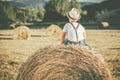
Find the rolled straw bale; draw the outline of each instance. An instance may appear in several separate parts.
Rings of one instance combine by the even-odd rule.
[[[20,26],[16,28],[15,28],[13,32],[13,39],[22,40],[28,40],[30,37],[30,29],[26,26]]]
[[[17,80],[111,80],[111,76],[109,72],[109,71],[104,63],[97,57],[96,57],[94,53],[93,53],[89,50],[85,48],[81,47],[79,47],[71,45],[66,46],[62,45],[58,45],[60,46],[50,46],[39,50],[34,54],[23,64],[22,65],[19,71],[19,73],[17,77]]]
[[[46,34],[47,36],[58,37],[61,35],[62,30],[61,29],[58,25],[53,24],[49,26],[46,30]]]
[[[101,22],[101,27],[104,28],[108,28],[109,27],[109,23],[107,22]]]

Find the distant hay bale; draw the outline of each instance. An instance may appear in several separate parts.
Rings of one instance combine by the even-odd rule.
[[[62,45],[58,45],[60,46],[51,46],[41,49],[34,54],[23,64],[22,65],[19,71],[19,73],[17,77],[17,80],[111,80],[111,76],[109,72],[109,71],[104,63],[97,57],[96,57],[94,53],[87,49],[82,47],[79,47],[71,45],[66,46]]]
[[[60,27],[57,25],[53,24],[49,26],[46,30],[46,35],[49,36],[55,37],[59,37],[62,31]]]
[[[101,22],[100,24],[100,28],[109,28],[109,23],[107,22]]]
[[[108,27],[109,25],[109,23],[107,22],[102,22],[100,23],[104,26],[102,27]]]
[[[15,28],[13,32],[13,39],[22,40],[28,40],[30,37],[30,29],[26,26],[20,26],[16,28]]]

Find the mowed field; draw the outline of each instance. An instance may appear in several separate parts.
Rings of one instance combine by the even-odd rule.
[[[0,80],[15,80],[18,73],[19,68],[23,62],[25,62],[27,58],[36,52],[38,49],[43,48],[50,45],[60,45],[60,36],[57,37],[47,36],[46,35],[45,29],[31,29],[31,36],[30,40],[13,40],[12,37],[13,30],[11,29],[9,30],[0,30]],[[105,59],[105,62],[110,70],[113,77],[113,80],[120,80],[120,30],[110,30],[106,29],[108,30],[86,30],[88,37],[87,41],[98,53],[102,54]]]

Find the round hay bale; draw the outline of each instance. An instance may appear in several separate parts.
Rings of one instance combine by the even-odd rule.
[[[26,26],[20,26],[16,28],[15,28],[13,32],[13,39],[22,40],[26,40],[30,39],[30,29]]]
[[[107,22],[101,22],[100,24],[100,28],[109,28],[109,23]]]
[[[107,22],[101,22],[101,23],[103,27],[108,27],[109,25],[109,23]]]
[[[46,34],[47,36],[58,37],[61,35],[62,30],[61,29],[58,25],[53,24],[49,26],[46,30]]]
[[[19,73],[17,77],[17,80],[111,80],[111,76],[109,71],[103,62],[97,57],[96,57],[94,53],[93,53],[89,50],[85,48],[81,47],[79,47],[71,45],[66,46],[62,45],[58,45],[60,46],[50,46],[39,50],[33,55],[23,64],[22,65],[19,71]]]

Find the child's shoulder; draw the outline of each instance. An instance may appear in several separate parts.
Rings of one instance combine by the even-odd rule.
[[[78,23],[80,28],[86,29],[85,28],[82,24]]]
[[[78,23],[80,27],[83,27],[83,25],[79,23]]]
[[[69,26],[71,24],[68,22],[64,24],[66,25],[64,26]]]

